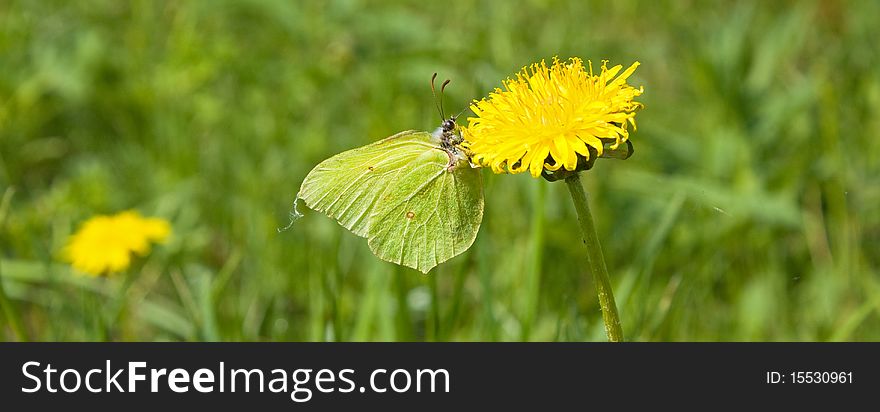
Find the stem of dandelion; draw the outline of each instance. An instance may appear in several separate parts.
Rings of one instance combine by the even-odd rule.
[[[624,340],[623,334],[615,301],[613,296],[611,284],[601,247],[587,200],[586,194],[577,173],[564,179],[574,203],[587,251],[588,264],[593,277],[604,322],[606,334],[609,342],[620,342]]]

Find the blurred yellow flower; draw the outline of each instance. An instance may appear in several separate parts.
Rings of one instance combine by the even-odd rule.
[[[170,225],[166,220],[158,218],[143,218],[137,211],[125,211],[108,217],[104,215],[92,217],[82,224],[78,231],[69,238],[63,252],[63,258],[71,264],[78,271],[95,276],[125,270],[130,265],[132,252],[143,256],[149,253],[151,242],[164,242],[171,233]]]
[[[614,149],[629,138],[628,123],[635,129],[635,110],[643,106],[632,100],[644,92],[627,84],[626,80],[641,63],[636,62],[621,73],[622,66],[618,65],[608,69],[604,60],[599,75],[594,75],[591,62],[587,72],[580,58],[571,58],[566,64],[555,58],[549,68],[543,61],[522,69],[513,80],[509,78],[503,82],[504,90],[497,88],[487,98],[473,103],[470,107],[477,117],[468,118],[469,125],[464,129],[465,146],[474,163],[490,167],[496,173],[519,173],[527,170],[535,177],[540,176],[543,170],[555,171],[562,167],[569,171],[577,169],[579,155],[586,159],[590,159],[589,145],[601,156],[604,139]]]

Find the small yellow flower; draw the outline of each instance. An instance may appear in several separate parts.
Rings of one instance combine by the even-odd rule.
[[[594,76],[591,63],[586,71],[580,58],[571,58],[566,64],[555,58],[550,68],[543,61],[521,70],[514,79],[503,81],[504,90],[497,88],[485,99],[473,102],[470,108],[477,115],[468,119],[469,125],[463,130],[464,144],[474,163],[492,168],[495,173],[519,173],[527,170],[535,177],[540,176],[543,170],[556,171],[562,167],[570,171],[577,169],[579,155],[587,160],[591,157],[588,146],[593,148],[600,156],[603,152],[603,140],[611,144],[610,148],[615,149],[629,138],[628,123],[635,129],[635,110],[643,106],[632,100],[644,92],[629,85],[625,82],[640,64],[636,62],[621,73],[622,66],[618,65],[608,69],[604,60],[600,74]]]
[[[110,216],[95,216],[86,221],[68,240],[63,252],[63,258],[71,264],[78,271],[95,276],[125,270],[131,264],[131,254],[145,255],[149,253],[151,242],[164,242],[171,233],[170,225],[166,220],[158,218],[143,218],[137,211],[126,211]]]

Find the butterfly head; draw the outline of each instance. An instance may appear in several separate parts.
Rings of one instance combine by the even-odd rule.
[[[444,149],[451,150],[463,142],[460,131],[460,128],[456,122],[456,117],[453,116],[442,121],[440,127],[434,132],[434,136],[439,142]]]
[[[457,125],[455,117],[450,117],[450,118],[442,121],[441,126],[442,131],[444,134],[453,133],[458,126]]]

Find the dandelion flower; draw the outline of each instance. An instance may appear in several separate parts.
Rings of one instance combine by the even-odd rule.
[[[643,89],[630,86],[625,82],[639,65],[637,61],[621,72],[622,66],[618,65],[608,69],[604,60],[599,75],[594,75],[591,62],[586,70],[581,59],[573,57],[566,63],[555,58],[549,68],[543,61],[522,69],[514,78],[503,82],[504,90],[497,88],[485,99],[472,103],[471,110],[477,115],[468,119],[468,125],[464,130],[464,145],[474,163],[491,168],[496,173],[519,173],[528,171],[536,178],[544,171],[576,170],[580,161],[591,159],[590,147],[601,157],[606,142],[612,150],[629,138],[628,125],[635,127],[635,110],[643,106],[632,99],[642,94]]]
[[[170,234],[170,225],[166,220],[157,218],[143,218],[135,211],[126,211],[110,216],[95,216],[83,223],[77,232],[70,237],[63,251],[63,257],[78,271],[95,276],[127,269],[131,262],[132,253],[143,256],[149,253],[151,243],[164,242]]]

